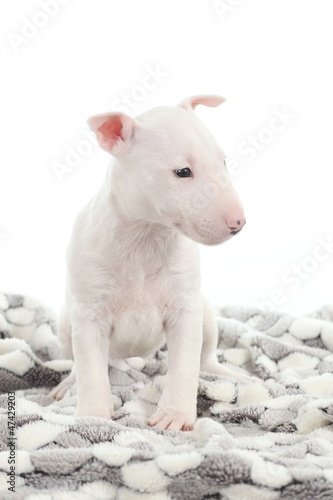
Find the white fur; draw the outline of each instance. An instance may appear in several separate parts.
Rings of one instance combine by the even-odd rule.
[[[192,427],[196,416],[196,399],[199,370],[231,375],[227,369],[218,364],[215,352],[217,340],[217,327],[213,311],[200,292],[199,256],[197,243],[216,244],[231,238],[231,229],[239,221],[240,229],[245,221],[241,204],[231,184],[224,163],[224,155],[212,136],[192,111],[197,104],[217,105],[224,100],[217,96],[197,96],[185,100],[180,106],[156,108],[134,119],[120,113],[106,114],[91,118],[89,122],[103,148],[112,153],[116,160],[108,169],[105,181],[98,193],[80,213],[75,223],[67,255],[68,273],[66,302],[59,323],[59,333],[68,354],[74,355],[78,393],[77,415],[89,415],[110,418],[114,414],[107,367],[110,359],[150,355],[168,341],[169,366],[164,389],[156,411],[149,421],[150,425],[162,428],[187,430]],[[54,397],[62,397],[75,378],[73,373],[52,392]],[[173,171],[190,167],[193,177],[179,178]],[[236,378],[245,378],[237,373]]]

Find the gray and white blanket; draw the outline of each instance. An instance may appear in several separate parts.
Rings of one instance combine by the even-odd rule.
[[[116,411],[116,420],[74,417],[76,402],[75,385],[60,403],[53,401],[47,393],[71,370],[72,361],[62,359],[55,331],[55,320],[52,312],[30,297],[0,294],[0,498],[37,500],[96,499],[144,500],[189,499],[238,499],[273,500],[278,498],[291,499],[333,499],[333,306],[327,306],[307,317],[295,317],[285,314],[262,313],[254,308],[224,307],[217,318],[220,334],[218,349],[220,360],[237,370],[255,373],[264,383],[236,383],[231,379],[201,373],[198,391],[198,418],[193,430],[189,432],[156,431],[145,425],[159,398],[167,365],[167,351],[163,348],[148,359],[134,358],[115,362],[109,369]]]

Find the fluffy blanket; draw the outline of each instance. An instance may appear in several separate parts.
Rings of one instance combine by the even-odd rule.
[[[47,393],[71,370],[72,362],[61,358],[53,313],[29,297],[0,294],[0,498],[37,500],[42,499],[152,499],[156,500],[177,499],[239,499],[273,500],[278,498],[291,499],[333,499],[333,306],[328,306],[309,316],[295,317],[285,314],[266,313],[241,307],[226,307],[219,311],[218,321],[220,334],[218,349],[220,360],[237,370],[255,373],[264,383],[236,383],[231,379],[201,373],[198,391],[198,418],[193,430],[189,432],[156,431],[146,426],[147,417],[151,415],[159,398],[167,365],[167,350],[163,348],[148,359],[136,358],[115,362],[109,369],[116,410],[116,420],[74,417],[76,402],[75,385],[60,403],[53,401]]]

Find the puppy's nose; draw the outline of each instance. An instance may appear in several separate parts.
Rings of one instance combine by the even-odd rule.
[[[234,218],[236,219],[231,219],[227,221],[227,225],[229,229],[230,229],[232,234],[234,234],[240,231],[244,226],[246,222],[245,218],[239,218],[241,219]]]

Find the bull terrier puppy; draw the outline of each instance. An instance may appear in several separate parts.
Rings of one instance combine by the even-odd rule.
[[[105,181],[99,191],[77,217],[67,252],[68,273],[66,299],[58,327],[59,335],[68,356],[74,357],[75,370],[51,392],[54,398],[61,399],[76,378],[78,393],[77,416],[96,416],[111,419],[114,413],[108,370],[109,360],[153,354],[168,341],[168,369],[162,394],[156,410],[147,422],[157,429],[190,430],[195,422],[198,379],[200,370],[214,374],[227,375],[240,380],[250,378],[232,372],[218,363],[216,352],[218,332],[214,311],[200,292],[199,244],[215,245],[226,241],[243,228],[245,221],[242,205],[226,170],[224,153],[193,111],[198,104],[215,107],[226,101],[223,97],[205,95],[186,98],[179,106],[155,108],[134,118],[119,112],[93,116],[88,123],[96,134],[99,145],[116,159],[108,169]]]

